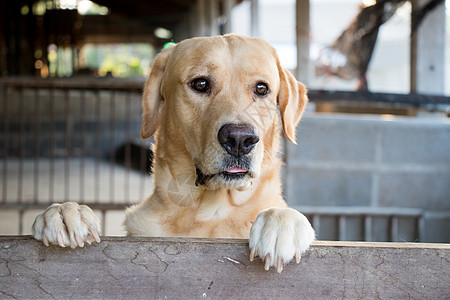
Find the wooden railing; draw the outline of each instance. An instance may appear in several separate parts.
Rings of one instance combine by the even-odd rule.
[[[264,271],[261,261],[249,262],[247,240],[226,240],[104,237],[101,243],[80,249],[48,247],[30,237],[2,236],[0,240],[0,298],[55,298],[60,299],[73,298],[184,299],[221,298],[246,299],[354,299],[444,299],[450,296],[450,244],[315,242],[309,251],[304,255],[300,264],[290,263],[280,275],[273,268],[268,272]]]

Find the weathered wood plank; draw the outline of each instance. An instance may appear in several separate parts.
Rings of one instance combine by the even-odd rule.
[[[274,270],[264,271],[261,261],[249,263],[247,240],[220,240],[104,237],[102,243],[81,249],[63,249],[55,247],[46,247],[29,237],[0,237],[0,299],[19,298],[130,298],[169,299],[221,298],[255,298],[259,299],[282,298],[327,299],[343,298],[348,299],[365,298],[402,299],[406,298],[421,299],[444,299],[450,297],[450,245],[443,244],[316,242],[299,265],[289,264],[280,275]]]

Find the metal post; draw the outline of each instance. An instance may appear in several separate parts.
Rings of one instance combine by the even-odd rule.
[[[218,35],[220,32],[218,22],[219,9],[217,0],[209,0],[208,15],[209,25],[208,23],[209,30],[209,34],[212,36]]]
[[[251,36],[254,37],[259,37],[259,0],[251,0]]]
[[[412,21],[411,35],[410,56],[411,71],[410,76],[410,89],[412,93],[435,94],[443,94],[445,90],[445,32],[446,22],[445,5],[444,1],[431,10],[420,20],[421,11],[431,2],[428,0],[411,0],[412,8],[412,13],[411,17]]]
[[[206,1],[204,0],[197,0],[197,4],[196,2],[197,8],[197,28],[198,36],[203,36],[207,35],[207,25],[206,14]]]
[[[8,195],[7,192],[8,190],[7,186],[8,162],[10,138],[9,135],[9,114],[8,97],[7,93],[9,89],[6,84],[2,88],[3,113],[3,137],[4,141],[3,150],[3,166],[2,175],[3,179],[2,184],[3,187],[1,204],[6,204]]]
[[[235,0],[225,0],[221,3],[223,3],[223,13],[226,19],[226,21],[223,28],[224,34],[227,33],[231,33],[232,31],[232,9],[235,5]]]
[[[310,43],[310,5],[309,0],[296,0],[296,20],[297,54],[297,66],[296,75],[297,79],[307,85],[309,81],[309,65],[310,49],[309,51]]]

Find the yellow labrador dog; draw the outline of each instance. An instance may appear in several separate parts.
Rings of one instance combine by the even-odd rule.
[[[154,182],[155,186],[154,193],[141,203],[127,209],[124,224],[129,235],[136,236],[170,237],[249,238],[250,260],[258,256],[264,260],[266,270],[275,265],[280,273],[285,263],[295,258],[297,263],[315,238],[315,233],[306,217],[294,209],[288,208],[281,194],[280,171],[281,161],[278,155],[280,141],[278,107],[285,136],[295,144],[295,128],[308,101],[305,86],[299,82],[286,70],[282,68],[273,48],[263,40],[233,35],[189,39],[162,51],[156,58],[145,86],[143,98],[142,138],[148,138],[155,134]],[[89,207],[70,202],[51,206],[37,218],[33,226],[33,236],[47,244],[75,247],[100,240],[98,220]]]

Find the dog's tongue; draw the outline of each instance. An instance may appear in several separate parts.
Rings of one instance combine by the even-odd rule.
[[[239,166],[235,166],[231,168],[225,170],[225,172],[230,173],[244,173],[248,172],[248,170],[240,167]]]

